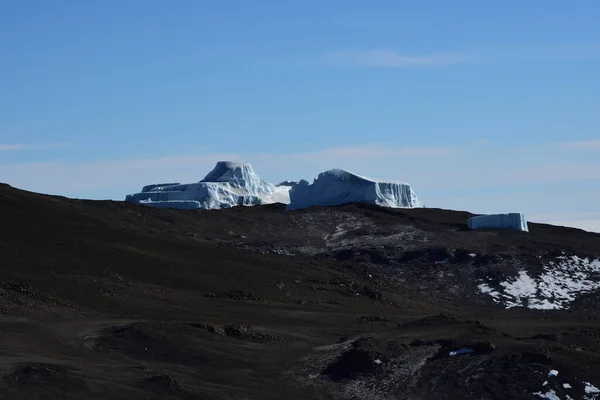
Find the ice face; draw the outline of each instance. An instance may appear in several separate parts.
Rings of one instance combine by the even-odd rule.
[[[227,208],[240,205],[246,206],[279,202],[286,204],[289,203],[289,187],[285,186],[278,187],[261,179],[254,171],[250,164],[222,161],[217,163],[214,169],[200,182],[188,184],[169,183],[165,184],[156,184],[144,186],[142,192],[126,196],[126,201],[154,207],[167,208],[192,209],[198,208],[209,209]]]
[[[328,206],[362,202],[393,208],[412,208],[425,206],[419,200],[409,184],[400,182],[381,181],[357,175],[348,171],[339,169],[334,169],[322,173],[310,184],[304,179],[290,189],[290,203],[286,209],[292,210],[316,206]]]
[[[506,214],[493,214],[474,217],[470,218],[467,223],[469,229],[486,229],[490,228],[518,230],[528,232],[528,226],[524,215],[520,213],[510,213]]]
[[[221,161],[216,164],[214,169],[206,175],[206,177],[200,182],[220,182],[227,183],[236,189],[246,191],[250,194],[260,196],[269,196],[274,194],[276,190],[276,186],[261,179],[254,171],[251,165],[247,163],[237,163],[226,161]]]

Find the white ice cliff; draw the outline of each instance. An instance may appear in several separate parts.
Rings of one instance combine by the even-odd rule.
[[[467,224],[469,229],[488,229],[492,228],[499,229],[510,229],[528,232],[528,225],[523,213],[509,213],[507,214],[493,214],[480,216],[469,218]]]
[[[156,184],[144,186],[142,192],[126,196],[126,201],[154,207],[186,209],[214,209],[227,208],[239,205],[248,205],[266,204],[279,202],[285,204],[289,203],[289,186],[276,186],[261,179],[253,170],[251,165],[247,163],[239,163],[220,161],[211,172],[209,172],[203,180],[197,183],[184,184],[174,183]]]
[[[290,202],[287,209],[292,210],[316,206],[328,206],[362,202],[393,208],[409,208],[424,207],[409,184],[399,182],[381,181],[360,176],[345,170],[334,169],[321,173],[311,184],[303,179],[289,190]]]

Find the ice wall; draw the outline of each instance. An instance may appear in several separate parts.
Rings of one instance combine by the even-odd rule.
[[[362,202],[379,205],[384,207],[401,208],[411,208],[424,206],[419,200],[409,184],[400,182],[392,182],[380,181],[360,176],[345,170],[335,169],[321,173],[311,184],[304,179],[290,189],[290,203],[286,209],[292,210],[316,206],[328,206]]]
[[[144,186],[141,192],[126,196],[126,201],[155,207],[191,209],[195,208],[212,209],[227,208],[240,205],[254,205],[278,202],[289,203],[289,187],[278,187],[261,179],[253,170],[251,164],[222,161],[217,163],[214,169],[200,182],[187,184],[172,183],[154,184]]]
[[[252,167],[249,163],[238,163],[226,161],[219,161],[211,172],[200,182],[218,182],[227,183],[233,187],[257,196],[270,196],[274,194],[276,190],[276,186],[261,179],[254,171]]]
[[[523,213],[507,213],[505,214],[493,214],[474,217],[468,219],[467,224],[469,229],[489,229],[493,228],[498,229],[508,229],[528,232],[528,225]]]

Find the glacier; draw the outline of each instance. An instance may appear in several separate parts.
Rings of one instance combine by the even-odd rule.
[[[499,229],[508,229],[528,232],[528,223],[523,213],[507,213],[505,214],[492,214],[473,217],[468,219],[467,224],[469,229],[475,230],[480,229],[488,229],[492,228]]]
[[[254,171],[251,164],[226,161],[219,161],[213,169],[200,182],[187,184],[171,183],[150,184],[143,187],[141,192],[125,196],[127,201],[133,203],[160,208],[195,209],[219,209],[242,205],[249,206],[254,205],[276,203],[289,203],[289,191],[291,186],[285,185],[275,185],[261,179]]]
[[[293,210],[317,206],[329,206],[363,202],[391,208],[417,208],[425,206],[418,199],[410,184],[402,182],[384,181],[364,177],[342,169],[332,169],[319,174],[312,184],[304,179],[292,186],[289,192],[290,200],[286,210]]]
[[[362,202],[393,208],[407,208],[424,207],[408,183],[384,181],[364,177],[342,169],[333,169],[322,173],[310,184],[307,180],[295,181],[285,181],[275,185],[260,178],[254,171],[251,164],[226,161],[219,161],[211,171],[199,182],[186,184],[176,183],[160,183],[145,185],[140,192],[126,196],[126,201],[147,206],[159,208],[192,209],[218,209],[239,206],[247,206],[276,203],[288,204],[287,209],[292,210],[316,206],[328,206]]]

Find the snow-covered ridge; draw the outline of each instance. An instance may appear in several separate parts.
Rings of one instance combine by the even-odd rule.
[[[526,307],[532,309],[548,310],[553,309],[568,309],[570,305],[579,295],[600,289],[600,260],[591,260],[587,258],[561,256],[543,267],[543,273],[533,277],[524,270],[520,270],[517,277],[495,284],[489,278],[489,282],[477,285],[479,292],[491,296],[494,302],[504,305],[507,309],[515,307]]]
[[[307,180],[302,180],[290,190],[290,203],[286,209],[292,210],[316,206],[329,206],[350,203],[364,202],[392,208],[407,208],[424,207],[408,183],[377,180],[358,175],[342,169],[333,169],[319,174],[311,185]]]

